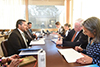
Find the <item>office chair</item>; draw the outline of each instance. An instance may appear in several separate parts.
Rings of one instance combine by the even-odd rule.
[[[47,30],[47,34],[50,34],[50,32],[51,31]]]
[[[7,41],[9,40],[5,39],[7,40],[3,40],[1,43],[1,47],[4,55],[6,58],[8,56],[7,49]]]
[[[1,34],[3,35],[5,31],[6,30],[2,30]]]

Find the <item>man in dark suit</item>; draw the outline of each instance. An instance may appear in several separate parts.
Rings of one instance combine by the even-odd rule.
[[[83,31],[82,28],[81,23],[84,21],[80,18],[76,20],[78,21],[75,22],[74,30],[73,28],[68,34],[69,35],[64,38],[57,41],[56,44],[62,44],[63,47],[70,47],[81,46],[82,48],[86,48],[86,47],[88,43],[88,37],[81,32]]]
[[[28,24],[28,29],[32,35],[32,29],[31,31],[32,23],[30,22],[26,23]]]
[[[29,30],[27,29],[29,29],[28,26],[27,26],[24,32],[26,35],[25,36],[27,40],[28,38],[28,42],[27,43],[29,47],[30,45],[29,46],[30,42],[36,38],[36,35],[31,34]]]
[[[58,34],[58,36],[60,36],[64,37],[65,35],[65,30],[63,26],[61,26],[60,22],[56,22],[55,24],[58,29],[56,33],[53,32],[53,34]]]
[[[31,26],[32,28],[32,23],[30,22],[26,23],[28,24],[28,32],[30,32],[33,39],[34,37],[37,38],[36,34],[33,34],[32,31]]]
[[[8,39],[8,44],[7,48],[8,46],[7,52],[8,50],[8,56],[15,54],[18,54],[20,52],[18,50],[22,48],[27,48],[28,47],[27,42],[27,40],[24,35],[24,32],[27,26],[27,24],[25,20],[19,19],[16,24],[16,29],[13,30]]]

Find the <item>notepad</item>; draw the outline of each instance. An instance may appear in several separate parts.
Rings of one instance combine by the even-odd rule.
[[[76,60],[82,57],[85,57],[80,53],[79,53],[73,49],[71,48],[67,48],[69,49],[58,49],[58,50],[64,57],[68,63],[72,63],[77,61]]]
[[[32,56],[26,56],[28,57],[20,58],[22,60],[23,58],[23,61],[18,65],[21,66],[28,64],[32,62],[35,62],[36,60],[37,59]]]

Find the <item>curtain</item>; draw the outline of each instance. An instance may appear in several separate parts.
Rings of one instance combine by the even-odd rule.
[[[16,21],[19,19],[25,19],[25,0],[0,0],[0,29],[14,29],[16,26]]]

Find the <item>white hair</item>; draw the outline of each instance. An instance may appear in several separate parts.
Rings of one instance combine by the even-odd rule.
[[[75,23],[79,23],[80,25],[81,27],[84,20],[82,18],[78,18],[75,22]]]

